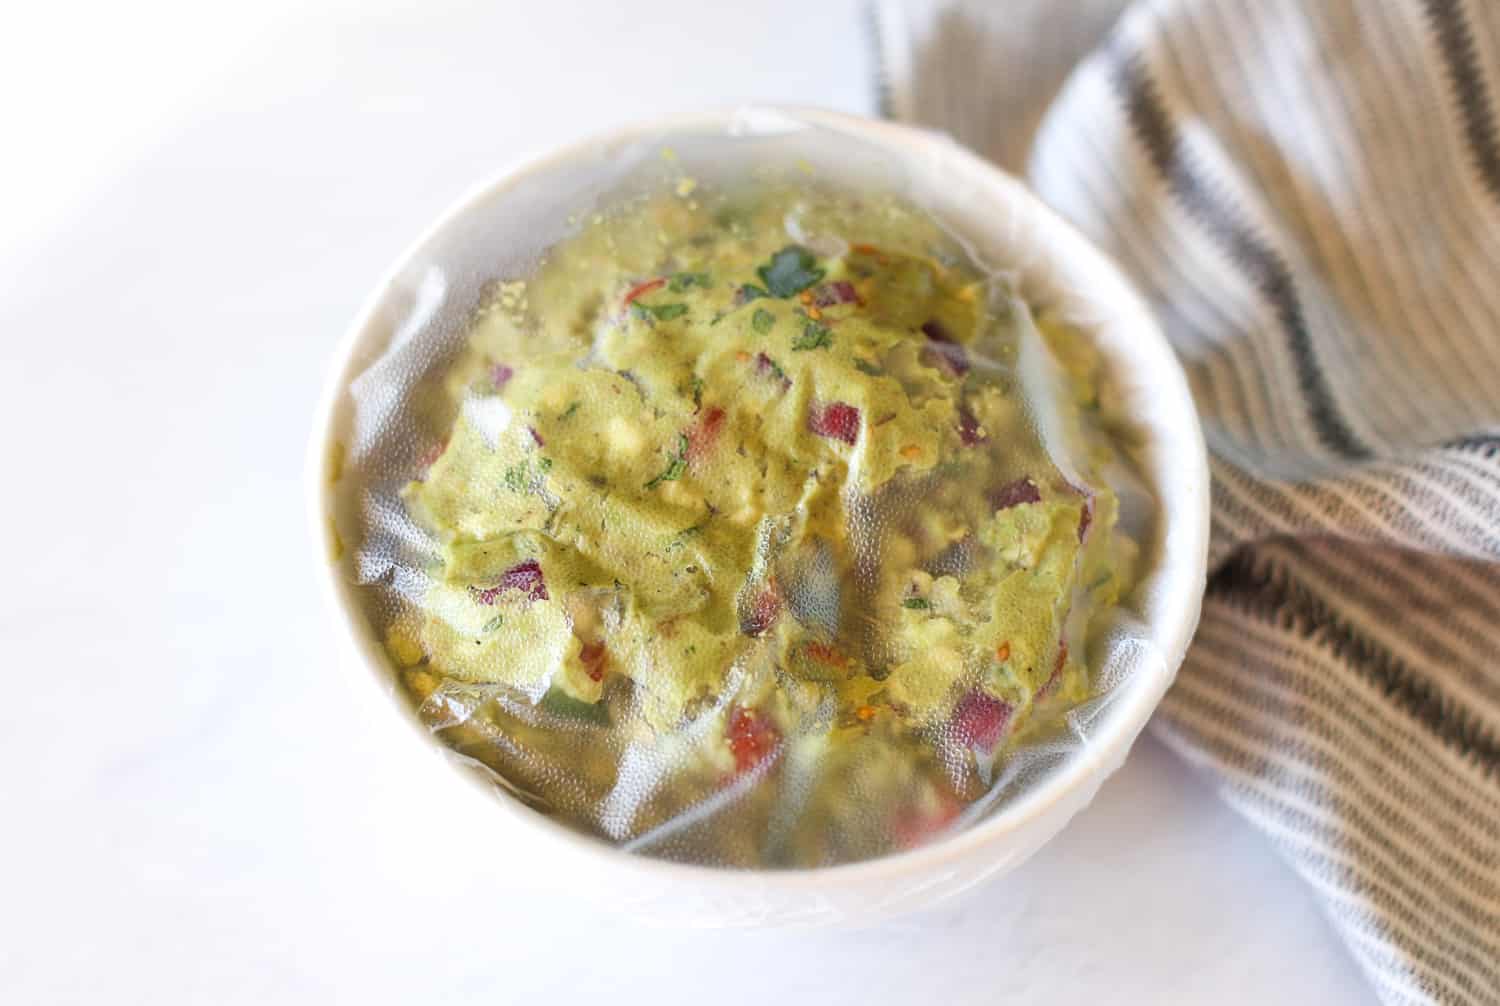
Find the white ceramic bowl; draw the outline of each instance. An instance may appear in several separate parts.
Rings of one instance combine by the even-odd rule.
[[[1014,179],[940,135],[889,123],[805,109],[737,108],[641,124],[509,168],[465,196],[399,259],[365,304],[338,349],[316,423],[309,463],[310,502],[323,581],[360,690],[382,707],[373,714],[390,742],[431,765],[405,784],[464,791],[452,800],[488,803],[478,825],[467,811],[464,827],[493,827],[498,848],[529,872],[544,873],[575,893],[595,892],[604,906],[654,922],[711,925],[865,923],[939,902],[1020,864],[1085,806],[1125,756],[1174,676],[1196,626],[1205,581],[1209,488],[1204,442],[1185,377],[1150,312],[1115,265]],[[684,865],[620,852],[501,796],[477,769],[456,770],[393,687],[393,675],[342,564],[330,558],[342,487],[328,481],[325,460],[334,442],[347,442],[351,420],[350,381],[387,347],[411,303],[417,272],[433,249],[472,223],[480,212],[553,175],[571,185],[631,143],[675,135],[722,135],[769,122],[832,130],[923,171],[940,165],[947,207],[933,206],[943,216],[961,215],[1001,244],[1025,249],[1018,272],[1029,300],[1065,304],[1071,316],[1082,317],[1110,361],[1127,413],[1143,441],[1138,461],[1160,506],[1159,537],[1144,550],[1150,561],[1134,603],[1157,659],[1117,689],[1105,713],[1091,725],[1087,742],[1056,771],[987,818],[960,832],[902,854],[840,866],[798,871],[736,871]]]

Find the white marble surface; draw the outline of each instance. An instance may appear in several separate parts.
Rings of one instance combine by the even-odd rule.
[[[427,774],[383,747],[335,666],[335,646],[307,565],[300,466],[317,386],[332,344],[381,269],[444,203],[510,156],[635,116],[746,97],[869,110],[868,69],[852,5],[767,0],[735,10],[667,0],[384,9],[349,3],[312,12],[275,0],[211,17],[195,6],[145,2],[118,11],[34,5],[0,44],[0,104],[9,137],[0,196],[0,416],[6,436],[0,640],[8,686],[0,712],[0,1002],[154,1003],[490,1001],[652,1003],[859,1002],[1363,1002],[1370,998],[1310,896],[1273,853],[1156,743],[1144,741],[1090,809],[1028,866],[955,909],[876,928],[792,934],[648,930],[596,914],[553,892],[546,872],[509,860],[475,807],[454,808]]]

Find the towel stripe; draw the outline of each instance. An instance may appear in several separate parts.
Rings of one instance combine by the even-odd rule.
[[[1391,955],[1385,965],[1400,974],[1409,974],[1413,960],[1430,976],[1440,976],[1456,994],[1465,992],[1481,1001],[1497,982],[1494,962],[1475,947],[1483,944],[1482,930],[1460,922],[1448,909],[1452,898],[1435,899],[1423,891],[1432,883],[1432,873],[1409,874],[1422,853],[1400,849],[1391,836],[1358,838],[1352,830],[1334,828],[1311,814],[1290,805],[1267,780],[1267,765],[1232,742],[1236,732],[1227,709],[1210,704],[1194,707],[1195,716],[1180,726],[1178,737],[1211,747],[1234,765],[1232,794],[1266,826],[1302,871],[1333,880],[1332,893],[1358,899],[1359,908],[1379,913],[1386,941],[1407,946],[1409,958]],[[1351,829],[1358,815],[1344,818]],[[1336,811],[1348,815],[1348,807]]]
[[[1460,0],[1424,0],[1423,7],[1438,41],[1460,116],[1474,166],[1492,196],[1500,200],[1500,148],[1488,90],[1478,59],[1474,35]]]
[[[1169,113],[1162,104],[1157,89],[1139,55],[1123,52],[1116,58],[1115,83],[1137,137],[1178,202],[1214,237],[1231,260],[1237,263],[1272,304],[1284,328],[1297,366],[1298,382],[1316,431],[1325,446],[1345,458],[1362,459],[1371,453],[1351,431],[1340,414],[1315,355],[1293,279],[1284,261],[1227,207],[1214,200],[1194,170]]]
[[[1210,578],[1207,596],[1266,619],[1275,619],[1282,628],[1309,638],[1314,637],[1383,690],[1393,702],[1490,774],[1500,770],[1500,743],[1493,729],[1472,711],[1456,704],[1435,681],[1421,674],[1351,624],[1337,617],[1332,608],[1311,592],[1287,570],[1263,557],[1247,551],[1236,555]]]

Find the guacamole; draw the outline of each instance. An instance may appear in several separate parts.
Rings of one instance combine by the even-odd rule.
[[[652,854],[736,865],[817,865],[889,852],[939,832],[985,791],[1005,750],[1089,694],[1089,629],[1128,589],[1133,545],[1116,527],[1117,498],[1099,475],[1116,451],[1094,418],[1101,386],[1099,361],[1081,335],[1014,298],[929,217],[894,197],[841,194],[803,180],[719,193],[686,181],[584,220],[528,274],[498,281],[475,313],[465,349],[428,398],[435,440],[402,495],[412,524],[434,544],[424,588],[386,627],[387,648],[424,717],[456,749],[490,766],[518,795],[588,831]]]

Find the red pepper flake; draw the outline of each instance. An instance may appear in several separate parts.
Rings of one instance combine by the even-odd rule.
[[[842,304],[853,303],[857,305],[861,303],[854,285],[850,281],[841,280],[821,285],[814,290],[812,296],[812,302],[818,309]]]
[[[984,692],[976,690],[968,693],[960,700],[949,722],[950,735],[959,745],[987,753],[993,751],[999,742],[1009,722],[1013,710],[1009,704]]]
[[[630,289],[623,298],[623,305],[626,309],[638,298],[665,285],[668,280],[664,277],[659,277],[641,283]]]
[[[1041,496],[1039,489],[1029,477],[1023,477],[991,492],[988,500],[996,511],[1007,509],[1017,505],[1040,502]]]
[[[489,374],[491,382],[496,391],[501,391],[512,378],[515,372],[513,368],[503,363],[498,363],[491,366]]]
[[[685,456],[690,464],[697,461],[711,449],[723,426],[726,418],[725,410],[717,406],[710,406],[703,413],[700,419],[687,433],[688,443]]]
[[[930,340],[923,357],[931,362],[935,362],[952,377],[962,377],[970,370],[970,364],[966,349],[956,341],[949,330],[938,319],[930,319],[921,326],[921,331]]]
[[[536,559],[528,559],[506,570],[496,584],[488,588],[469,587],[470,593],[479,604],[494,605],[503,594],[510,589],[520,591],[533,601],[549,599],[542,569]]]
[[[744,773],[753,770],[775,752],[780,742],[780,734],[770,719],[761,712],[743,707],[735,707],[730,710],[727,737],[728,745],[734,756],[737,772]]]
[[[545,443],[542,437],[533,426],[526,427],[537,447],[544,447]]]
[[[579,659],[590,679],[598,683],[603,678],[608,658],[606,646],[602,641],[593,641],[583,645],[579,654]]]
[[[808,415],[807,428],[817,435],[842,441],[852,446],[857,442],[860,429],[861,414],[858,408],[843,402],[834,402],[824,406],[814,403]]]
[[[958,431],[962,444],[966,446],[976,446],[988,442],[988,434],[983,430],[974,414],[965,406],[961,405],[958,410]]]
[[[751,601],[749,609],[741,619],[741,632],[747,636],[758,637],[769,629],[780,613],[782,602],[780,595],[773,582],[762,589]]]
[[[842,669],[848,665],[848,658],[833,646],[814,641],[806,644],[803,649],[805,654],[811,659],[828,666]]]

